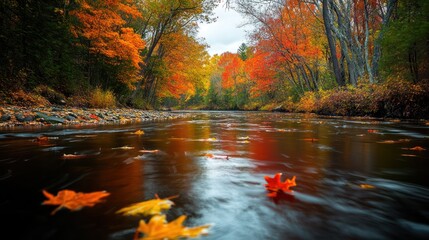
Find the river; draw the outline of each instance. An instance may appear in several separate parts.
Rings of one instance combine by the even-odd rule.
[[[325,118],[312,115],[254,112],[193,112],[192,117],[173,120],[114,126],[23,129],[0,131],[0,206],[3,239],[132,239],[139,220],[148,218],[123,216],[115,213],[121,208],[133,203],[151,199],[157,194],[162,198],[177,195],[174,206],[166,212],[168,221],[187,214],[186,226],[212,224],[209,234],[200,239],[427,239],[429,232],[429,125],[407,121],[389,121],[370,119]],[[106,191],[111,194],[102,203],[76,211],[60,210],[54,215],[49,215],[55,207],[40,204],[45,200],[42,189],[54,193],[66,189],[82,192]],[[297,186],[291,188],[294,194],[282,194],[275,198],[267,197],[264,176],[273,176],[277,173],[283,173],[283,179],[296,176]],[[76,159],[65,159],[63,154],[75,154],[86,157]],[[37,142],[36,137],[47,136],[49,141]],[[138,130],[145,131],[142,135],[132,134]],[[427,150],[414,150],[416,146]]]

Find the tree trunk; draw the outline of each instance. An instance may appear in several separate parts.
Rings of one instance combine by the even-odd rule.
[[[328,7],[328,0],[323,0],[322,7],[323,11],[323,15],[324,25],[328,42],[330,54],[330,57],[333,65],[333,69],[336,81],[339,86],[345,86],[345,82],[344,78],[341,73],[342,72],[339,65],[337,57],[336,47],[335,40],[333,37],[332,32],[332,28],[329,14],[330,14]]]
[[[386,14],[384,14],[382,22],[382,26],[379,34],[377,38],[374,43],[374,48],[372,62],[372,73],[375,79],[377,79],[379,75],[378,69],[379,65],[379,61],[381,57],[381,41],[383,38],[384,33],[385,29],[388,25],[391,16],[398,0],[389,0],[387,4]]]

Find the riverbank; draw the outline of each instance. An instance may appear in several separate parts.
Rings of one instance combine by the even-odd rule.
[[[120,124],[135,123],[147,121],[151,121],[173,119],[186,116],[187,114],[168,111],[143,110],[128,108],[100,109],[102,108],[84,108],[57,106],[33,107],[24,107],[12,105],[0,105],[0,129],[7,129],[19,127],[39,127],[55,125],[53,126],[93,125],[99,125]]]

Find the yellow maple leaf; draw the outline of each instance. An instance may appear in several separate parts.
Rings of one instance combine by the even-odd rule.
[[[162,199],[159,198],[157,194],[156,196],[155,194],[156,198],[150,200],[132,204],[129,206],[121,209],[116,212],[117,213],[121,213],[121,214],[129,216],[142,215],[146,216],[153,215],[161,214],[162,211],[170,209],[173,204],[175,203],[169,200],[178,196],[174,196]]]
[[[41,204],[46,205],[60,205],[50,214],[53,215],[58,211],[63,208],[67,208],[72,211],[76,211],[86,206],[91,207],[100,202],[101,202],[101,198],[108,196],[110,193],[103,191],[94,192],[88,193],[77,192],[70,190],[63,190],[58,192],[56,196],[44,190],[43,189],[43,193],[48,199]]]
[[[142,130],[138,130],[134,132],[134,134],[139,135],[143,135],[144,133],[144,131]]]
[[[185,214],[181,216],[169,223],[166,220],[166,215],[154,215],[147,224],[144,220],[140,220],[139,226],[136,231],[134,239],[137,240],[143,240],[166,239],[173,240],[171,239],[191,238],[195,238],[207,233],[208,229],[211,225],[204,225],[190,228],[183,226],[183,222],[184,222],[186,218]],[[141,233],[144,236],[140,237]]]

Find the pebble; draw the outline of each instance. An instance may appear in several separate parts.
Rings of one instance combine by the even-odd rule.
[[[96,125],[119,124],[136,123],[144,121],[174,119],[188,116],[188,114],[173,112],[149,110],[144,110],[124,108],[109,109],[76,108],[63,106],[59,107],[23,107],[8,105],[2,105],[0,108],[0,129],[9,128],[30,126],[32,127],[36,126],[69,125]]]

